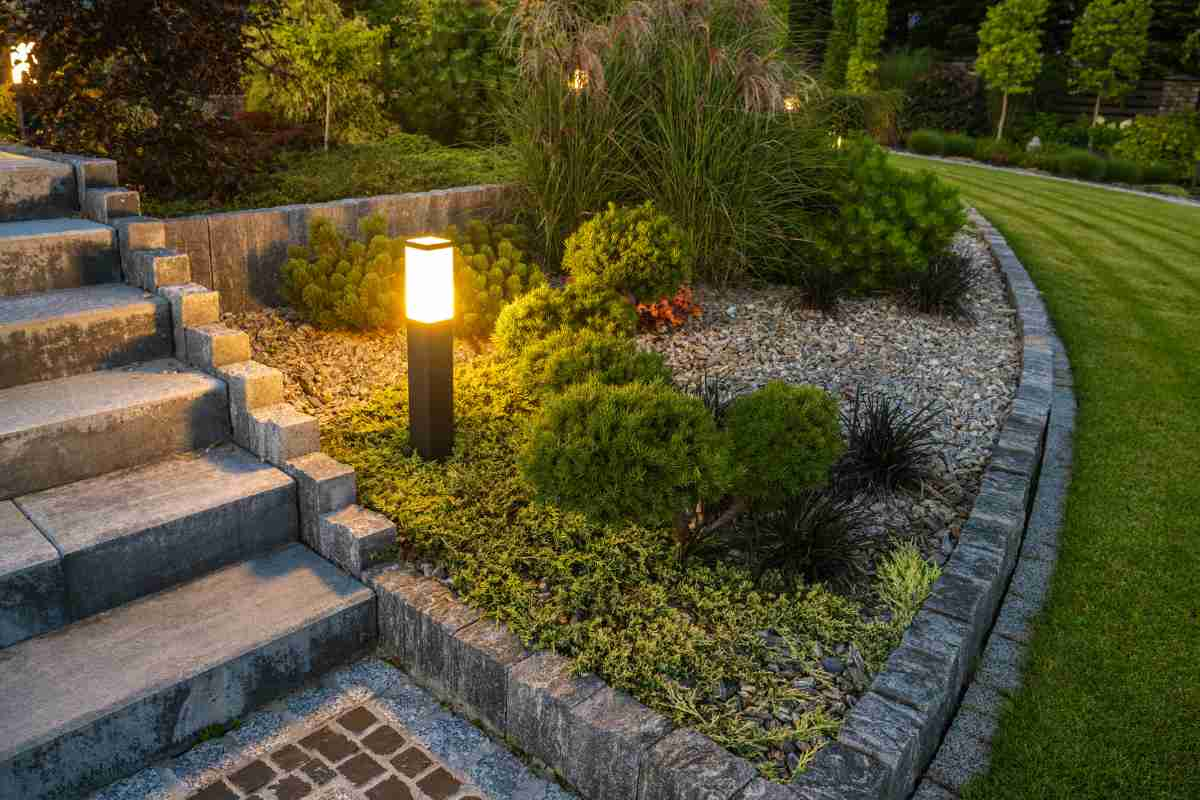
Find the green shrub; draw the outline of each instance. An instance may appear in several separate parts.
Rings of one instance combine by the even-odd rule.
[[[1104,179],[1106,167],[1105,161],[1096,155],[1085,150],[1073,149],[1060,156],[1059,161],[1059,170],[1061,174],[1074,178],[1092,181],[1098,181]]]
[[[16,141],[19,135],[17,114],[15,100],[12,92],[12,88],[9,84],[0,82],[0,141],[10,140]]]
[[[856,136],[865,133],[878,143],[891,146],[899,142],[899,117],[905,101],[903,91],[892,89],[860,93],[844,91],[829,92],[822,102],[825,112],[829,117],[829,129],[832,134],[843,136]]]
[[[560,393],[572,386],[592,379],[606,385],[623,385],[638,382],[647,384],[671,382],[671,374],[661,354],[639,350],[632,339],[603,334],[588,330],[580,331],[562,330],[525,348],[520,358],[518,371],[521,383],[531,395],[542,393]]]
[[[732,443],[734,464],[737,476],[732,488],[733,494],[747,501],[755,508],[766,509],[774,508],[800,493],[826,484],[829,479],[830,469],[845,450],[840,428],[838,404],[827,392],[812,386],[795,386],[774,380],[753,393],[736,398],[725,411],[724,422]]]
[[[938,56],[930,47],[912,48],[905,46],[892,51],[880,61],[878,73],[879,85],[884,89],[895,89],[905,91],[918,79],[932,69]]]
[[[667,216],[658,212],[650,200],[631,208],[619,208],[611,202],[607,210],[591,218],[567,239],[562,268],[579,281],[592,281],[643,302],[652,302],[675,295],[681,285],[690,281],[694,261],[686,233]]]
[[[664,385],[632,384],[614,387],[593,380],[573,387],[547,403],[533,421],[530,438],[521,455],[522,472],[541,498],[605,521],[628,519],[647,526],[670,524],[681,514],[695,508],[698,502],[723,496],[732,474],[728,442],[701,401]]]
[[[529,345],[546,338],[564,328],[575,331],[590,330],[614,336],[631,336],[636,332],[637,314],[634,306],[614,291],[594,284],[573,282],[561,290],[546,286],[535,289],[504,308],[496,320],[494,339],[499,349],[506,355],[518,357]]]
[[[901,114],[901,128],[908,131],[926,128],[949,131],[978,132],[986,128],[986,106],[978,79],[965,69],[954,65],[940,65],[914,80],[906,90],[907,99]]]
[[[899,625],[907,627],[916,615],[941,574],[941,569],[936,564],[926,561],[915,544],[908,542],[901,545],[878,564],[879,596],[893,612]]]
[[[517,245],[525,240],[523,234],[514,224],[492,225],[479,220],[471,220],[463,231],[451,225],[442,235],[455,243],[455,278],[456,334],[473,338],[484,337],[491,333],[500,312],[507,304],[531,290],[545,285],[545,278],[537,266],[526,262],[524,251]]]
[[[310,225],[310,246],[290,248],[288,260],[281,269],[283,296],[291,306],[318,327],[329,328],[348,326],[361,329],[402,325],[404,318],[404,244],[402,239],[390,239],[385,235],[386,223],[381,215],[373,215],[359,222],[359,231],[367,243],[349,240],[328,218],[317,219]]]
[[[851,287],[866,290],[892,287],[900,275],[925,269],[931,258],[945,250],[958,229],[965,223],[965,215],[956,190],[941,182],[931,172],[908,173],[891,166],[882,150],[869,142],[859,140],[843,150],[843,175],[839,177],[836,186],[838,206],[835,212],[818,221],[814,244],[818,253],[829,268],[845,275]]]
[[[945,136],[945,155],[949,156],[964,157],[968,158],[973,157],[976,149],[976,142],[974,138],[965,134],[952,133]]]
[[[1143,165],[1143,180],[1149,184],[1164,184],[1169,183],[1176,178],[1177,171],[1173,165],[1160,161],[1152,161],[1147,164]]]
[[[984,137],[976,140],[975,159],[999,166],[1011,166],[1017,162],[1024,151],[1005,140],[997,141],[988,137]]]
[[[1105,179],[1111,182],[1130,184],[1140,183],[1142,179],[1142,169],[1134,162],[1123,159],[1113,158],[1106,162]]]
[[[1145,167],[1157,161],[1170,168],[1170,180],[1181,180],[1192,176],[1195,163],[1200,157],[1200,112],[1180,112],[1174,114],[1155,116],[1138,116],[1125,128],[1121,140],[1110,150],[1115,157],[1131,160]],[[1157,167],[1156,174],[1166,171],[1161,167]]]
[[[941,155],[945,152],[946,144],[944,137],[940,132],[928,129],[923,129],[911,133],[908,138],[908,147],[916,153],[927,155]]]

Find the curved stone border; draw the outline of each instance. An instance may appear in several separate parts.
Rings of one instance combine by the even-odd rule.
[[[1042,171],[1025,168],[999,166],[968,159],[919,154],[911,151],[889,148],[890,152],[898,155],[955,165],[975,167],[982,169],[1035,177],[1088,187],[1159,200],[1179,205],[1194,207],[1200,206],[1200,201],[1103,183],[1063,177]]]
[[[675,728],[669,720],[592,675],[574,676],[571,661],[551,652],[530,653],[511,632],[462,603],[444,584],[392,565],[369,571],[364,578],[377,591],[381,648],[419,682],[522,751],[555,770],[587,800],[902,800],[910,795],[939,746],[987,639],[1020,553],[1042,465],[1053,394],[1055,347],[1046,310],[1032,281],[1002,237],[974,211],[971,216],[999,262],[1017,317],[1022,346],[1022,373],[1013,407],[995,446],[974,507],[939,581],[883,670],[847,716],[836,742],[820,750],[809,769],[788,786],[758,778],[754,767],[693,730]],[[1016,600],[996,625],[1016,635],[1017,618],[1028,620],[1032,608]]]

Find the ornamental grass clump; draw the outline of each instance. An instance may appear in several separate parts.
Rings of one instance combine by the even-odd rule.
[[[671,384],[671,374],[661,354],[639,350],[632,339],[589,331],[562,330],[545,339],[533,343],[522,352],[518,367],[520,382],[531,395],[561,393],[571,386],[591,380],[607,385],[623,385],[638,382],[649,384]]]
[[[691,281],[694,259],[686,233],[667,216],[658,212],[650,200],[639,206],[624,208],[610,203],[607,209],[582,224],[566,241],[563,270],[578,281],[594,282],[643,302],[652,302],[675,295],[683,284]]]
[[[576,331],[589,330],[608,335],[632,336],[636,331],[638,319],[636,310],[627,300],[614,291],[593,283],[571,283],[561,290],[546,286],[535,289],[504,308],[497,318],[493,339],[501,353],[511,357],[519,356],[527,347],[564,329]]]
[[[954,319],[969,320],[973,316],[966,297],[975,281],[975,271],[970,259],[951,250],[947,250],[933,258],[925,270],[912,273],[903,280],[900,295],[901,302],[906,306],[922,313],[935,314]]]
[[[935,436],[940,411],[933,401],[918,409],[910,409],[900,400],[878,391],[867,394],[859,386],[850,407],[842,412],[842,424],[846,431],[848,449],[834,470],[838,485],[849,491],[870,490],[890,490],[916,482],[927,474],[929,459],[937,452],[938,442]]]
[[[869,518],[864,506],[846,494],[828,486],[804,491],[793,496],[779,508],[764,514],[755,514],[744,530],[742,540],[748,551],[760,583],[769,575],[775,575],[791,586],[803,581],[826,581],[840,579],[863,571],[861,534]]]

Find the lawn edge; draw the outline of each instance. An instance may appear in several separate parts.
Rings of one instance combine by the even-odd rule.
[[[551,652],[530,653],[510,630],[467,606],[439,581],[391,565],[371,570],[363,577],[379,596],[380,649],[412,678],[510,744],[554,770],[586,800],[905,800],[912,792],[940,746],[979,661],[1001,605],[1021,552],[1047,450],[1046,437],[1055,390],[1055,359],[1065,360],[1038,290],[1008,244],[990,223],[972,209],[969,216],[999,263],[1016,319],[1023,364],[1014,405],[996,442],[976,502],[939,580],[884,668],[847,716],[836,742],[820,750],[807,770],[786,786],[761,779],[752,765],[697,732],[680,727],[593,675],[574,676],[571,661]]]

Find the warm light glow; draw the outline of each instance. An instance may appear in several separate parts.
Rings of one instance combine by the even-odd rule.
[[[590,77],[587,71],[579,68],[575,69],[571,78],[568,82],[568,87],[574,91],[580,92],[589,86]]]
[[[836,142],[836,149],[842,149],[843,143],[843,137],[839,135]]]
[[[406,313],[408,318],[419,322],[432,323],[450,320],[454,317],[453,266],[453,243],[438,237],[426,236],[406,240],[405,263]]]
[[[12,83],[16,85],[22,84],[25,76],[29,71],[34,60],[32,53],[34,42],[25,42],[17,44],[10,52],[10,59]]]
[[[800,106],[800,99],[796,96],[789,96],[784,99],[784,109],[788,112],[794,112],[799,110]]]

